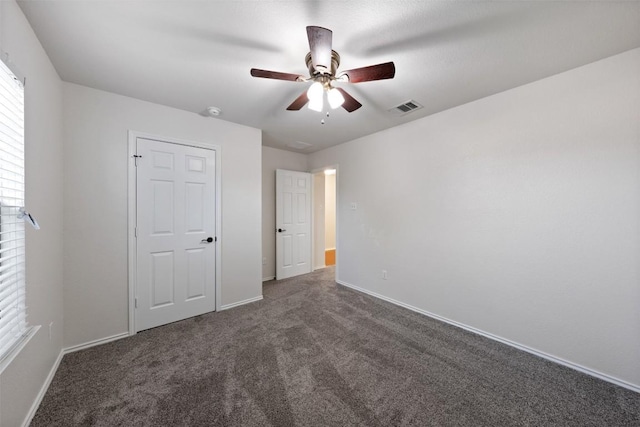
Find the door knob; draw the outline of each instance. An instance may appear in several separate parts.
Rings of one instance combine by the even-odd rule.
[[[201,243],[212,243],[214,241],[213,237],[209,237],[205,239],[203,239],[202,238]]]
[[[281,233],[281,232],[285,232],[286,230],[287,229],[283,229],[279,228],[277,231]]]

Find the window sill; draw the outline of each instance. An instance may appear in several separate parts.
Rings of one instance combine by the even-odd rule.
[[[11,363],[17,356],[20,352],[28,343],[41,327],[40,325],[28,327],[24,334],[14,345],[11,349],[4,357],[0,362],[0,376],[4,371]]]

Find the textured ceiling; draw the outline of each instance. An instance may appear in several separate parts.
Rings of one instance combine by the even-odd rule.
[[[493,2],[475,1],[188,1],[96,1],[24,0],[18,2],[63,80],[198,113],[213,105],[224,110],[220,118],[202,120],[226,120],[262,129],[264,145],[304,152],[316,151],[574,68],[640,46],[640,2],[592,1],[530,1]],[[352,114],[341,109],[333,110],[323,126],[320,122],[325,115],[305,109],[295,112],[284,110],[310,84],[253,78],[248,74],[251,67],[307,75],[304,58],[309,49],[305,29],[307,25],[323,26],[333,30],[333,47],[341,56],[340,71],[394,60],[397,76],[392,80],[340,85],[364,105]],[[402,117],[387,110],[412,98],[425,107]],[[298,141],[313,144],[305,150],[288,149],[285,144]]]

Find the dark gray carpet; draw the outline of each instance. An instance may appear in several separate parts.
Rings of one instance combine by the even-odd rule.
[[[640,426],[640,395],[335,284],[331,268],[303,276],[264,285],[264,301],[217,313],[213,313],[144,332],[135,336],[65,356],[58,371],[31,425],[36,426],[395,426]]]

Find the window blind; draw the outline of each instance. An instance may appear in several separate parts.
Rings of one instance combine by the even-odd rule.
[[[0,360],[4,359],[19,342],[27,330],[25,298],[25,222],[18,218],[19,210],[24,204],[24,86],[3,61],[0,61]]]

